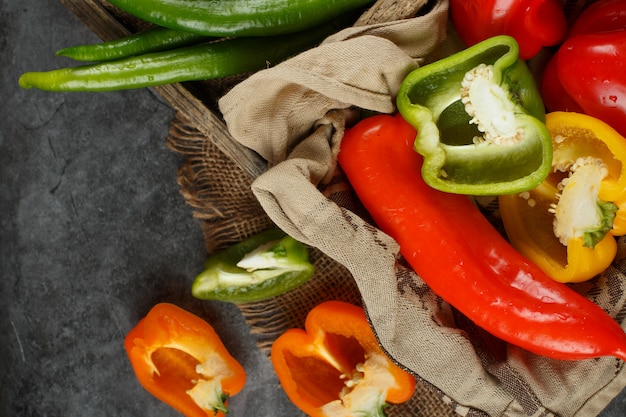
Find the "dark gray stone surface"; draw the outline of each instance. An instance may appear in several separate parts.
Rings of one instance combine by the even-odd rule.
[[[258,351],[242,317],[233,305],[193,300],[188,290],[205,257],[200,227],[180,195],[174,175],[181,159],[163,146],[174,111],[149,89],[99,94],[61,94],[21,90],[17,84],[18,75],[26,71],[51,69],[70,63],[53,55],[61,47],[96,41],[96,37],[56,0],[0,0],[0,67],[2,107],[0,125],[0,417],[60,416],[69,417],[178,416],[173,410],[151,397],[137,382],[123,350],[123,337],[154,303],[170,301],[197,313],[213,324],[226,345],[249,372],[245,390],[231,400],[231,416],[292,417],[300,414],[285,398],[266,358]],[[620,417],[626,414],[626,396],[620,396],[601,416]]]
[[[180,415],[154,398],[139,386],[123,350],[123,337],[156,302],[170,301],[197,313],[213,324],[225,343],[249,373],[245,390],[231,400],[231,416],[292,417],[299,414],[280,388],[267,358],[258,350],[240,313],[233,305],[194,301],[189,292],[191,281],[201,269],[205,256],[201,229],[180,194],[175,175],[181,158],[165,147],[168,125],[174,114],[168,104],[148,89],[102,94],[60,94],[20,89],[16,83],[20,73],[33,70],[47,70],[71,63],[53,55],[59,48],[97,40],[95,36],[57,0],[0,0],[1,97],[0,146],[0,417],[54,416],[63,417],[176,416]]]

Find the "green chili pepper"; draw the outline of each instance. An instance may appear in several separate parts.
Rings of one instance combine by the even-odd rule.
[[[403,81],[397,97],[398,110],[418,131],[414,146],[415,150],[425,157],[421,175],[429,185],[442,191],[461,194],[488,195],[510,194],[532,189],[544,180],[550,171],[552,156],[551,137],[545,125],[545,112],[542,100],[528,67],[518,56],[518,44],[511,36],[498,36],[486,40],[467,49],[414,70]]]
[[[208,36],[266,36],[297,32],[311,28],[349,11],[355,10],[374,2],[374,0],[142,0],[110,0],[111,3],[130,14],[161,26],[202,34]]]
[[[217,300],[236,303],[259,301],[287,292],[305,283],[314,274],[314,267],[309,261],[308,248],[279,229],[273,228],[255,235],[208,258],[205,264],[205,270],[197,276],[192,286],[192,295],[198,299]]]
[[[339,24],[345,22],[345,16],[336,21],[296,34],[269,37],[231,38],[160,52],[156,52],[113,61],[60,69],[44,72],[27,72],[20,77],[19,82],[23,88],[37,88],[42,90],[67,92],[80,91],[96,92],[149,87],[178,82],[215,79],[262,69],[271,64],[275,64],[319,43],[326,37],[336,31]]]
[[[93,44],[81,45],[65,48],[57,51],[56,55],[70,58],[75,60],[96,62],[111,61],[128,57],[154,52],[167,50],[206,41],[211,38],[206,36],[179,30],[161,27],[155,27],[143,31],[110,41]]]

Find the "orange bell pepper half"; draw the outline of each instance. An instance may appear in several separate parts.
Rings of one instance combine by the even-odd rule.
[[[232,357],[211,325],[199,317],[181,308],[169,303],[161,303],[154,306],[149,312],[126,336],[124,345],[134,371],[141,385],[149,392],[187,417],[224,416],[228,411],[226,400],[241,391],[245,383],[246,375],[244,370],[237,360]]]
[[[271,360],[283,388],[292,402],[311,417],[384,416],[383,409],[389,403],[402,403],[413,395],[415,388],[415,378],[395,364],[386,356],[380,347],[362,308],[342,301],[328,301],[314,307],[307,316],[304,329],[290,329],[277,338],[271,349]]]

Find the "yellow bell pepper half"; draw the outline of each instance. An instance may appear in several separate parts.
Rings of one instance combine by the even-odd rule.
[[[546,125],[553,140],[553,157],[551,174],[538,186],[527,192],[499,196],[499,204],[505,230],[512,245],[555,280],[561,282],[581,282],[592,278],[606,269],[615,257],[617,249],[615,236],[626,235],[626,139],[607,124],[591,116],[572,112],[554,112],[546,115]]]

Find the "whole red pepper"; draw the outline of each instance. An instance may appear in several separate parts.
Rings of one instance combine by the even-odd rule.
[[[572,26],[568,37],[548,63],[544,71],[541,87],[544,103],[549,111],[571,111],[588,114],[609,124],[622,135],[626,135],[626,0],[607,0],[597,2],[586,8]]]
[[[459,36],[466,45],[470,46],[488,38],[498,35],[509,35],[516,39],[519,45],[519,54],[522,59],[529,59],[536,55],[542,47],[555,45],[562,41],[567,29],[566,17],[561,4],[558,0],[450,0],[449,6],[452,20]]]
[[[339,162],[359,198],[379,228],[397,241],[402,255],[430,288],[480,327],[503,340],[538,354],[553,358],[568,360],[613,356],[626,360],[626,334],[619,325],[598,306],[568,287],[553,280],[518,252],[499,234],[467,196],[442,192],[429,187],[421,177],[422,157],[412,149],[416,131],[399,116],[380,115],[365,119],[345,133],[338,156]]]
[[[609,32],[626,29],[626,0],[600,0],[589,5],[584,11],[575,21],[568,33],[568,37],[583,34]]]

